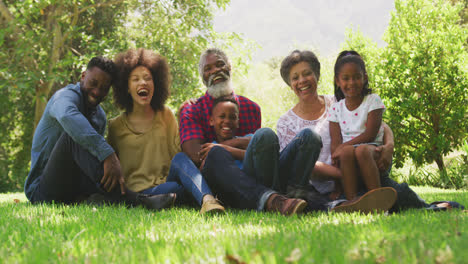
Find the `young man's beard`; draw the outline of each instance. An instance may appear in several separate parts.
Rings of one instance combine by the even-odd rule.
[[[214,98],[218,98],[224,96],[230,95],[233,92],[231,80],[230,79],[226,79],[228,80],[209,86],[208,87],[207,92]]]

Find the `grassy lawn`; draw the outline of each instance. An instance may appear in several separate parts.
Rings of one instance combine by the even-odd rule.
[[[43,263],[47,262],[76,263],[284,263],[466,263],[468,256],[468,212],[458,210],[437,213],[418,210],[412,210],[392,215],[377,214],[373,215],[319,213],[286,218],[275,214],[233,210],[222,216],[200,216],[197,209],[177,208],[159,212],[151,212],[140,208],[128,209],[117,207],[107,207],[47,205],[33,206],[27,202],[22,193],[0,194],[0,238],[2,242],[0,249],[0,263]],[[454,200],[468,206],[468,192],[420,187],[415,187],[416,192],[429,201],[442,200]]]

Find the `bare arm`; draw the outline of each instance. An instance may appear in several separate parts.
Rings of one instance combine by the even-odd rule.
[[[200,154],[201,160],[205,160],[208,154],[212,147],[217,146],[222,147],[232,154],[232,156],[237,160],[243,160],[246,152],[244,149],[237,148],[226,145],[225,146],[223,141],[223,144],[207,143],[206,143],[202,145],[202,149],[200,150]]]
[[[392,161],[392,158],[394,150],[394,138],[393,133],[389,126],[385,123],[383,123],[384,132],[383,141],[384,145],[380,146],[377,147],[375,151],[380,152],[380,157],[377,161],[377,165],[380,171],[385,171],[389,168]]]
[[[199,153],[202,147],[203,142],[204,143],[202,139],[192,139],[186,141],[182,143],[181,147],[183,152],[188,155],[189,158],[193,161],[195,165],[200,166],[201,160]]]
[[[325,180],[340,179],[341,179],[341,172],[338,168],[319,161],[317,161],[315,165],[311,175],[311,179]]]
[[[342,143],[341,129],[340,128],[339,124],[335,122],[329,122],[329,126],[331,142],[331,153],[333,154],[336,150]]]
[[[246,136],[248,137],[238,137],[231,139],[223,141],[222,144],[228,146],[244,150],[246,150],[250,141],[253,138],[250,136]]]

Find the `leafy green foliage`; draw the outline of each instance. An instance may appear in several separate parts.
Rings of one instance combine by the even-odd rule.
[[[217,8],[225,8],[229,0],[154,1],[148,0],[115,0],[111,1],[97,0],[62,1],[52,0],[0,1],[0,20],[5,26],[0,28],[0,60],[3,62],[0,67],[0,191],[21,189],[29,168],[29,156],[34,126],[39,121],[48,99],[52,93],[68,84],[78,82],[81,74],[90,58],[99,55],[110,57],[129,48],[145,47],[159,53],[168,59],[173,77],[172,94],[169,104],[174,110],[183,101],[191,97],[196,97],[204,93],[198,74],[198,59],[203,50],[212,45],[219,44],[224,47],[236,47],[248,54],[253,45],[244,42],[241,36],[234,34],[218,34],[212,30],[213,11]],[[120,113],[110,99],[102,104],[110,118]],[[250,56],[234,57],[238,70],[245,71]]]
[[[110,2],[104,1],[76,1],[70,2],[41,0],[43,1],[0,1],[1,20],[6,25],[0,29],[1,48],[0,59],[3,63],[0,67],[0,94],[1,115],[0,122],[0,186],[0,191],[21,189],[29,168],[30,150],[34,126],[38,121],[51,93],[69,83],[79,81],[79,77],[85,63],[96,54],[109,55],[107,45],[101,41],[106,36],[110,37],[119,18],[116,11],[125,7],[118,1]]]
[[[385,36],[388,46],[379,49],[375,43],[358,32],[347,31],[347,40],[343,48],[355,49],[363,55],[369,75],[370,86],[382,97],[388,109],[383,119],[392,127],[395,137],[395,149],[394,166],[401,167],[408,156],[418,166],[436,161],[441,174],[439,179],[448,182],[443,156],[452,151],[457,150],[468,136],[467,110],[468,78],[467,64],[468,56],[466,45],[468,38],[468,29],[460,24],[461,4],[453,5],[445,1],[434,1],[426,0],[410,1],[396,0],[395,9]]]
[[[447,2],[439,0],[435,1],[429,0],[407,1],[396,0],[395,5],[396,11],[392,16],[385,38],[388,44],[382,55],[382,69],[380,73],[385,77],[378,80],[377,85],[381,87],[381,95],[384,99],[389,111],[386,116],[389,124],[394,130],[396,142],[396,165],[400,167],[405,157],[410,156],[417,166],[427,162],[436,162],[441,172],[445,173],[445,167],[442,156],[461,146],[468,135],[467,111],[468,107],[467,101],[468,83],[466,67],[468,57],[465,47],[468,36],[468,30],[459,24],[461,5],[454,6]]]

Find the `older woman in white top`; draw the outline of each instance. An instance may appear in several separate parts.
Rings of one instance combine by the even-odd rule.
[[[320,77],[320,63],[314,53],[310,51],[303,51],[295,50],[283,60],[280,71],[283,79],[291,88],[298,98],[299,102],[279,118],[277,125],[277,132],[281,150],[286,147],[295,136],[307,127],[321,136],[323,146],[314,168],[310,176],[310,182],[313,187],[312,191],[317,192],[324,197],[337,198],[333,195],[334,185],[334,180],[340,179],[341,173],[339,169],[331,165],[330,141],[329,123],[327,119],[329,110],[332,104],[336,101],[334,96],[330,95],[319,95],[317,89],[317,84]],[[428,205],[423,201],[405,184],[398,184],[388,177],[393,153],[393,135],[389,127],[385,123],[384,128],[384,144],[376,149],[382,153],[378,162],[378,166],[382,174],[382,186],[387,186],[395,188],[398,193],[398,199],[394,209],[414,207],[423,207]]]

